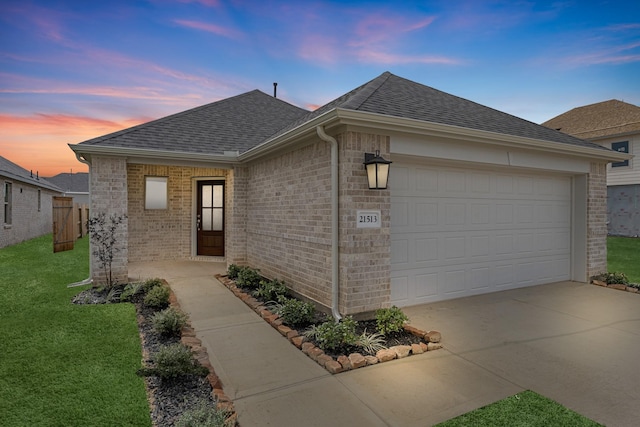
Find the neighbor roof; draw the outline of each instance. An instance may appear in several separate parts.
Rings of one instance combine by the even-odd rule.
[[[223,155],[225,151],[243,152],[257,145],[290,123],[309,112],[257,90],[249,92],[205,105],[83,142],[82,145],[147,149]]]
[[[376,78],[308,114],[286,128],[281,133],[296,127],[324,113],[337,108],[392,116],[510,135],[601,149],[601,146],[547,128],[520,118],[438,90],[386,72]]]
[[[10,179],[51,190],[57,192],[63,192],[60,188],[43,178],[39,177],[37,173],[35,175],[31,172],[10,161],[0,155],[0,175]]]
[[[551,119],[542,125],[581,138],[588,139],[632,133],[640,133],[640,107],[617,100],[606,101],[575,108]]]
[[[66,192],[79,193],[89,193],[89,178],[88,173],[61,173],[52,177],[48,177],[47,180],[58,186]]]

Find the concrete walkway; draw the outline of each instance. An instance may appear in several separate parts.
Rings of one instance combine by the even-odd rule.
[[[213,367],[223,383],[225,393],[233,400],[241,427],[265,426],[426,426],[435,424],[527,389],[540,393],[596,421],[611,426],[636,426],[640,417],[640,296],[590,285],[566,282],[406,308],[411,324],[423,330],[436,329],[442,332],[444,349],[335,375],[330,374],[297,349],[215,279],[213,274],[225,272],[225,265],[218,263],[187,261],[130,264],[130,275],[135,280],[161,276],[170,283],[183,309],[189,314],[196,333],[208,350]]]

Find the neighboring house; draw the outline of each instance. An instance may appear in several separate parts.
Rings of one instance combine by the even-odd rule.
[[[611,100],[575,108],[551,119],[542,125],[582,139],[588,140],[613,150],[634,155],[640,154],[640,107],[617,100]],[[635,237],[640,236],[640,164],[635,158],[610,163],[607,168],[607,212],[608,234],[613,235]]]
[[[53,228],[53,197],[62,195],[61,189],[36,174],[26,170],[5,158],[0,156],[0,200],[3,204],[1,212],[2,220],[0,232],[0,247],[5,247],[11,245],[52,232]]]
[[[50,182],[54,184],[63,190],[65,196],[73,197],[75,203],[83,205],[89,205],[89,178],[88,173],[81,173],[61,173],[52,177],[45,178]]]
[[[127,280],[127,263],[216,256],[230,263],[255,267],[266,277],[283,279],[293,291],[342,315],[363,313],[393,304],[403,306],[564,280],[587,281],[591,275],[606,270],[606,163],[626,160],[628,156],[385,72],[374,79],[310,113],[256,90],[71,146],[76,155],[90,165],[91,213],[128,214],[118,237],[124,248],[113,261],[113,272],[120,281]],[[370,191],[363,163],[365,154],[377,151],[391,163],[389,188]],[[92,261],[94,280],[103,280],[95,257]]]

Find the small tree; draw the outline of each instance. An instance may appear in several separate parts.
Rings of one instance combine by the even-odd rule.
[[[91,241],[93,244],[93,255],[96,256],[105,275],[106,283],[106,288],[111,288],[114,284],[112,276],[112,264],[115,253],[121,250],[117,245],[116,231],[120,224],[126,219],[126,215],[118,215],[112,214],[107,220],[106,213],[100,213],[88,219],[87,223]]]

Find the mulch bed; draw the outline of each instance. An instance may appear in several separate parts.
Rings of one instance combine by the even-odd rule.
[[[217,279],[277,330],[293,344],[332,374],[391,360],[442,348],[440,343],[441,335],[439,331],[423,331],[409,325],[405,325],[404,330],[397,333],[388,334],[385,338],[384,346],[388,348],[375,354],[367,353],[359,347],[350,347],[338,349],[335,351],[319,349],[318,343],[303,335],[308,328],[301,328],[297,330],[284,324],[277,314],[270,312],[266,307],[268,302],[252,294],[250,290],[237,286],[235,282],[226,275],[216,275]],[[358,321],[355,333],[360,334],[365,331],[371,333],[376,331],[376,321],[372,320]],[[315,325],[330,319],[329,315],[322,313],[316,313]]]

